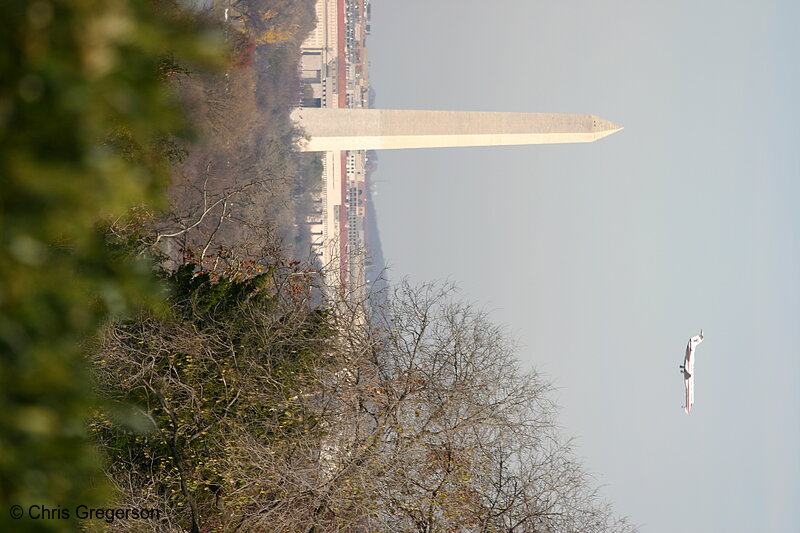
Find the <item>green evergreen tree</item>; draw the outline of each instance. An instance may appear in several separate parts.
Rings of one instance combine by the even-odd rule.
[[[26,516],[31,505],[72,510],[77,504],[100,505],[109,496],[100,471],[101,461],[86,437],[85,422],[93,405],[92,382],[80,345],[105,319],[157,301],[158,291],[147,262],[122,257],[106,245],[105,225],[139,204],[161,205],[166,166],[156,139],[183,135],[186,131],[160,76],[159,66],[167,55],[202,62],[218,56],[218,46],[191,29],[191,19],[169,3],[138,0],[41,0],[0,3],[0,17],[5,28],[0,34],[0,187],[0,404],[0,531],[75,531],[75,520],[33,520]],[[22,506],[25,516],[16,521],[9,511],[12,505]]]

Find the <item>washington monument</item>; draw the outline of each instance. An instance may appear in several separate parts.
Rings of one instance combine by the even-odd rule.
[[[326,151],[513,145],[591,142],[621,130],[622,127],[604,119],[587,114],[439,111],[393,110],[340,108],[298,108],[293,111],[292,118],[309,136],[298,145],[299,151]]]

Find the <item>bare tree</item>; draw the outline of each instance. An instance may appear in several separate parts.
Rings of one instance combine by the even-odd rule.
[[[345,367],[322,381],[325,386],[322,396],[330,427],[324,439],[321,465],[329,482],[323,496],[329,509],[356,511],[375,530],[428,532],[439,531],[630,531],[624,520],[617,522],[555,426],[555,408],[549,399],[550,385],[534,372],[522,372],[514,356],[516,348],[502,329],[490,323],[484,312],[453,300],[453,287],[431,284],[415,287],[400,282],[382,306],[363,306],[361,302],[339,302],[337,338]],[[361,499],[335,500],[357,492]]]
[[[95,357],[104,396],[118,403],[135,403],[150,434],[122,433],[106,421],[98,420],[98,439],[116,458],[109,473],[130,505],[144,501],[161,507],[193,530],[305,532],[365,531],[436,532],[625,532],[634,530],[613,514],[555,426],[555,409],[549,398],[551,386],[534,372],[523,372],[515,358],[516,345],[480,310],[454,300],[452,287],[429,284],[417,288],[401,282],[379,307],[346,299],[330,302],[322,312],[294,285],[307,283],[304,272],[270,274],[258,288],[240,289],[220,280],[236,298],[209,304],[202,291],[175,303],[175,321],[153,316],[110,326]],[[208,295],[222,291],[208,278]]]

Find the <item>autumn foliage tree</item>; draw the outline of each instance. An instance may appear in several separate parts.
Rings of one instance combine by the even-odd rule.
[[[144,312],[130,320],[109,324],[91,353],[104,405],[91,424],[95,437],[109,458],[108,474],[120,493],[119,505],[161,508],[168,520],[156,526],[165,531],[223,531],[261,523],[257,509],[277,496],[270,484],[272,456],[281,453],[285,446],[314,437],[320,422],[298,399],[312,384],[316,367],[325,365],[332,332],[325,313],[308,305],[307,283],[296,281],[305,274],[290,265],[247,278],[232,276],[215,279],[187,264],[164,278],[170,289],[169,308],[159,313]],[[118,523],[116,527],[136,528],[136,523]]]
[[[634,531],[604,501],[556,428],[549,384],[534,372],[523,372],[515,359],[515,344],[481,312],[452,298],[452,289],[435,285],[415,287],[400,283],[381,305],[337,301],[320,308],[292,283],[306,287],[309,280],[296,264],[293,271],[276,269],[249,279],[213,279],[188,267],[168,276],[173,291],[171,312],[110,325],[93,356],[109,411],[94,420],[97,438],[114,459],[109,474],[123,494],[122,505],[160,506],[173,521],[162,530],[225,531],[229,530],[338,531],[615,532]],[[140,413],[138,427],[114,422],[113,408]]]
[[[319,496],[319,507],[328,511],[328,522],[319,524],[333,531],[337,519],[346,518],[368,531],[458,531],[505,532],[562,531],[627,532],[635,529],[613,513],[555,425],[556,413],[550,398],[551,386],[533,371],[523,372],[515,357],[516,347],[500,327],[491,324],[484,312],[454,299],[452,287],[429,284],[415,287],[401,281],[379,305],[371,304],[358,312],[339,313],[344,316],[368,316],[363,326],[340,329],[347,365],[328,381],[326,412],[335,414],[323,455],[327,481]]]

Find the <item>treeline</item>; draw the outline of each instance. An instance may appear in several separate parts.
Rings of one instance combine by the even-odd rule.
[[[220,5],[206,12],[188,11],[172,0],[57,0],[0,3],[0,16],[13,31],[0,33],[0,163],[5,180],[0,195],[0,464],[0,530],[5,531],[348,531],[630,531],[602,500],[555,427],[548,385],[534,373],[520,372],[510,341],[478,311],[453,301],[448,287],[400,285],[378,305],[322,300],[315,288],[318,268],[292,259],[268,202],[288,204],[319,169],[306,171],[288,150],[295,133],[288,122],[291,76],[296,76],[296,46],[313,19],[313,2],[244,1],[227,3],[229,22],[223,25]],[[111,521],[79,522],[73,511],[78,507],[158,510],[154,519],[127,513]],[[29,509],[56,509],[55,519],[34,519]]]
[[[377,306],[337,306],[338,311],[310,304],[308,274],[294,265],[275,265],[267,273],[241,280],[226,278],[215,282],[189,265],[165,276],[172,290],[167,311],[109,324],[91,355],[107,410],[92,421],[92,429],[109,458],[108,474],[119,491],[118,507],[159,508],[167,519],[153,526],[156,531],[351,531],[616,532],[633,531],[602,499],[556,427],[549,385],[534,372],[521,372],[511,341],[482,313],[453,299],[451,288],[431,285],[416,288],[402,283]],[[118,521],[114,530],[136,530],[136,522]]]
[[[225,38],[229,53],[229,62],[223,70],[212,71],[185,61],[167,80],[167,85],[180,103],[192,127],[193,136],[180,144],[185,156],[173,166],[173,179],[168,192],[168,213],[155,220],[159,249],[179,265],[188,255],[198,258],[203,268],[220,268],[220,250],[226,258],[260,262],[271,253],[262,243],[278,242],[292,254],[298,256],[309,255],[310,240],[304,216],[313,209],[312,195],[321,191],[321,172],[316,155],[295,153],[291,148],[301,134],[288,117],[300,97],[299,63],[301,43],[315,25],[314,0],[239,0],[219,3],[194,15],[206,26],[214,26]]]
[[[189,199],[184,212],[174,193],[188,174],[191,157],[200,158],[203,133],[196,120],[203,115],[184,113],[182,88],[197,80],[224,79],[235,53],[219,12],[187,11],[176,0],[52,0],[32,2],[2,2],[0,12],[5,31],[0,32],[0,173],[3,177],[0,199],[0,465],[0,531],[73,531],[79,528],[74,511],[76,505],[101,506],[109,503],[109,484],[101,469],[105,457],[87,438],[86,419],[98,405],[84,347],[102,324],[144,308],[156,309],[164,297],[146,252],[153,244],[175,240],[195,229],[205,234],[187,235],[183,243],[206,243],[220,255],[226,255],[212,238],[217,224],[235,215],[230,211],[230,176],[201,175],[193,191],[205,198],[206,215],[199,224],[196,199]],[[31,507],[73,511],[70,519],[36,520],[27,515]],[[256,53],[265,53],[292,44],[288,41],[258,45]],[[291,6],[306,13],[306,25],[313,16],[313,2],[304,1]],[[169,257],[181,244],[158,249]],[[271,179],[278,181],[297,175],[289,171]],[[222,168],[221,160],[215,157],[208,170]],[[25,511],[19,518],[9,511],[14,505]],[[127,231],[146,226],[151,234]],[[261,150],[273,153],[272,142]],[[242,227],[252,222],[240,217]]]

